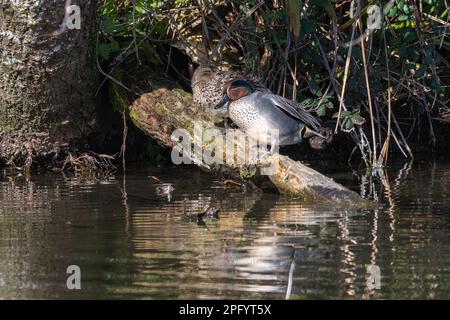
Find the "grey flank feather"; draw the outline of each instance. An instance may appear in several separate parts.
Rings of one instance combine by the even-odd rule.
[[[313,130],[318,131],[320,126],[319,121],[315,117],[305,110],[299,105],[293,101],[283,97],[272,94],[265,94],[263,99],[271,99],[272,103],[292,117],[300,121]]]

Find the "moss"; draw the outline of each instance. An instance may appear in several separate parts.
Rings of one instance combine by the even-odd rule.
[[[184,99],[192,100],[192,94],[187,92],[182,89],[174,89],[171,91],[178,93],[176,94],[182,95],[180,96]]]
[[[136,87],[141,89],[139,90],[149,91],[153,90],[150,78],[154,75],[159,74],[158,70],[162,64],[162,62],[155,50],[150,44],[144,43],[139,49],[139,58],[141,65],[137,60],[136,55],[131,55],[119,66],[112,71],[111,76],[128,87]],[[113,81],[109,81],[109,95],[111,103],[116,111],[123,112],[123,110],[127,110],[131,103],[132,99],[132,95],[121,86]]]
[[[129,111],[129,116],[135,125],[137,125],[139,128],[144,129],[142,128],[146,126],[143,126],[144,123],[146,123],[141,120],[142,119],[146,116],[144,112],[141,110],[137,108],[131,108],[130,113]]]

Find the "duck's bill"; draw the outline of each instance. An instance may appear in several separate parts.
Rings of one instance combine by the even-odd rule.
[[[229,98],[228,95],[224,95],[223,99],[213,108],[217,109],[222,108],[224,106],[229,102]]]

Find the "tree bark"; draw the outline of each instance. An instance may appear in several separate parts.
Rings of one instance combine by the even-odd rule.
[[[48,0],[44,1],[26,0],[16,1],[0,0],[0,159],[6,160],[31,159],[37,156],[55,155],[89,134],[94,126],[94,99],[96,70],[93,50],[96,0],[82,0],[74,1]],[[80,7],[81,29],[73,28],[75,20],[71,20],[71,25],[67,25],[66,6],[75,5]]]
[[[281,193],[300,198],[304,203],[320,203],[330,205],[337,205],[345,207],[366,207],[374,204],[370,201],[363,199],[356,193],[346,188],[329,178],[297,161],[293,160],[286,156],[267,153],[265,159],[265,163],[270,165],[274,169],[271,175],[259,175],[261,164],[254,160],[249,160],[250,167],[254,166],[256,170],[249,170],[247,166],[242,166],[242,162],[237,161],[230,163],[226,161],[212,164],[205,163],[204,159],[192,153],[191,158],[195,164],[207,171],[224,175],[233,179],[237,179],[252,187],[258,187],[272,185]],[[173,134],[175,130],[181,128],[187,131],[191,138],[195,136],[194,127],[220,130],[214,125],[219,118],[193,103],[191,95],[179,89],[170,90],[162,88],[145,94],[135,101],[131,107],[129,115],[133,122],[143,131],[154,138],[157,142],[166,147],[177,148],[179,142]],[[218,139],[206,139],[203,135],[203,139],[192,138],[193,146],[191,150],[198,148],[214,154],[223,154],[223,159],[237,159],[245,154],[245,145],[238,143],[229,148]]]

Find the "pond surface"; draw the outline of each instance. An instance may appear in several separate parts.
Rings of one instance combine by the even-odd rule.
[[[128,167],[126,179],[121,175],[100,178],[90,177],[76,177],[59,173],[45,173],[28,177],[12,172],[1,172],[0,180],[0,298],[64,298],[197,299],[244,298],[248,299],[381,298],[450,298],[450,165],[436,161],[391,166],[384,181],[351,173],[348,167],[335,168],[330,163],[314,164],[323,172],[362,194],[378,194],[380,204],[378,209],[360,210],[303,205],[295,200],[275,195],[243,192],[232,186],[225,188],[212,177],[189,167],[162,168],[158,169],[141,166]],[[69,290],[66,285],[68,265],[78,265],[81,270],[81,290]],[[209,218],[198,221],[185,215],[199,212],[208,205],[220,208],[219,219]],[[161,194],[161,188],[148,176],[155,176],[165,183],[172,183],[175,189],[169,194]]]

